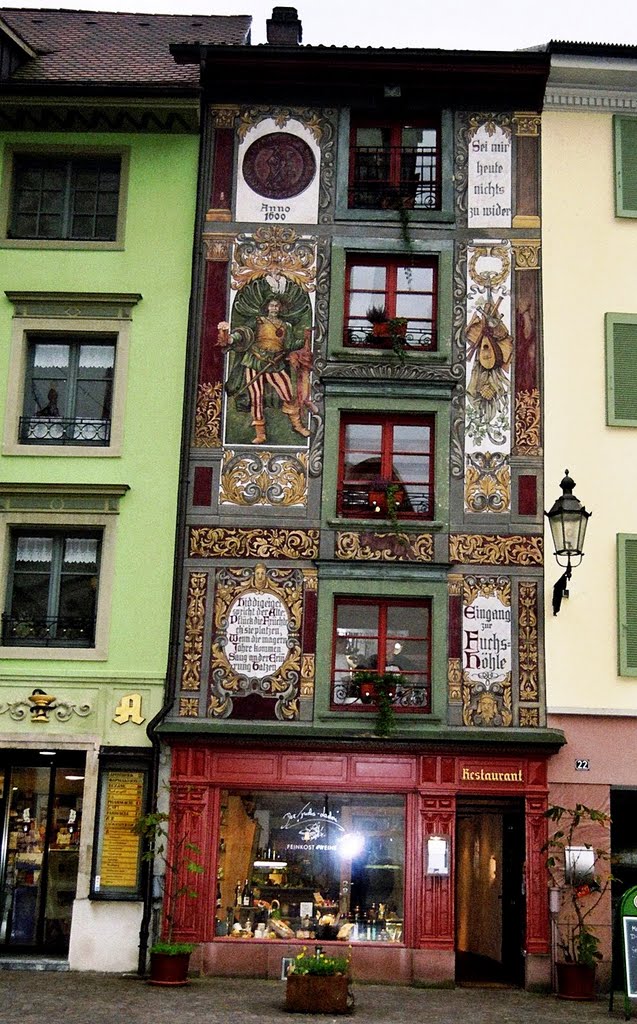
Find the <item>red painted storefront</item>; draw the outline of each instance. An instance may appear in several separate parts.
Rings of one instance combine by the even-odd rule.
[[[308,941],[239,939],[215,936],[215,883],[219,850],[220,794],[224,789],[314,793],[402,794],[405,801],[404,926],[402,943],[356,942],[352,948],[353,971],[357,980],[434,983],[453,982],[455,974],[456,942],[456,858],[457,808],[466,801],[489,801],[492,807],[516,799],[523,819],[524,864],[520,866],[525,898],[523,918],[524,984],[528,987],[548,985],[550,974],[547,887],[542,847],[547,835],[547,753],[535,751],[496,753],[439,749],[428,753],[383,748],[382,752],[333,748],[307,750],[218,744],[177,742],[172,743],[171,817],[174,836],[181,831],[201,849],[204,875],[188,876],[188,886],[198,891],[199,899],[181,901],[179,938],[200,944],[192,962],[207,974],[280,977],[282,957],[295,955]],[[424,866],[429,836],[449,838],[450,870],[448,875],[427,874]],[[321,943],[327,949],[344,943]]]

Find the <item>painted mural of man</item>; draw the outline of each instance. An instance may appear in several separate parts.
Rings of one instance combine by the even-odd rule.
[[[285,319],[285,303],[281,296],[270,292],[261,308],[260,315],[232,327],[227,321],[218,324],[218,344],[230,351],[229,369],[226,383],[226,393],[234,402],[238,412],[249,412],[254,430],[253,444],[268,443],[266,409],[279,409],[288,418],[292,431],[304,438],[309,436],[310,431],[301,418],[307,408],[313,409],[314,405],[304,397],[307,393],[306,386],[312,365],[309,329]]]

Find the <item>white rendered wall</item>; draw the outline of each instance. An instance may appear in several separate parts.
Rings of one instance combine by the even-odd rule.
[[[590,520],[583,563],[573,574],[569,600],[564,601],[557,618],[551,612],[552,587],[561,572],[553,557],[549,530],[545,531],[547,708],[637,713],[637,677],[617,676],[616,533],[637,533],[637,428],[607,427],[605,408],[605,312],[637,313],[637,221],[614,216],[613,125],[611,113],[547,112],[542,118],[542,145],[545,434],[545,510],[560,493],[559,483],[567,467],[576,483],[575,494],[594,514]]]
[[[139,936],[143,906],[141,902],[100,902],[85,900],[75,900],[74,904],[69,956],[69,966],[72,971],[128,972],[137,970],[138,962]]]

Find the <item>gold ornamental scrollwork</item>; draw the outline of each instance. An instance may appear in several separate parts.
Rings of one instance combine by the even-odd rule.
[[[215,105],[210,108],[212,125],[216,129],[230,129],[234,128],[235,122],[240,114],[240,108],[229,105]]]
[[[510,125],[511,121],[510,116],[501,114],[496,115],[483,113],[469,115],[468,124],[468,133],[470,138],[473,137],[478,130],[483,129],[489,137],[493,136],[500,128],[510,139],[511,133]]]
[[[406,561],[428,562],[433,560],[433,537],[429,534],[411,535],[404,533],[398,534],[369,532],[343,531],[336,534],[335,553],[336,557],[343,560]]]
[[[459,703],[462,698],[462,685],[463,675],[462,671],[461,660],[456,658],[448,658],[448,698],[451,703]]]
[[[311,699],[314,695],[315,677],[315,654],[303,654],[302,658],[301,673],[301,683],[300,694],[301,698]]]
[[[510,727],[513,721],[512,700],[511,673],[507,674],[503,681],[492,684],[488,689],[484,684],[475,682],[463,672],[463,690],[462,694],[463,710],[463,724],[468,727],[478,727],[489,728]]]
[[[199,699],[190,697],[181,697],[179,703],[179,717],[198,717],[199,713]]]
[[[514,255],[514,269],[519,271],[540,269],[540,261],[541,243],[540,239],[515,239],[511,241],[512,250]]]
[[[294,229],[289,227],[267,225],[256,228],[253,233],[239,235],[236,241],[232,266],[232,287],[237,291],[251,281],[260,279],[267,275],[280,275],[297,284],[309,293],[315,291],[317,271],[317,239],[313,236],[299,236]]]
[[[539,566],[543,565],[543,538],[535,535],[514,535],[510,536],[467,534],[453,534],[450,538],[450,561],[461,564]]]
[[[533,582],[520,582],[518,600],[518,635],[519,657],[519,688],[521,701],[534,701],[538,699],[539,689],[538,615],[538,591],[537,584]]]
[[[295,120],[301,123],[309,130],[316,142],[320,144],[324,131],[325,121],[312,109],[279,108],[275,111],[260,107],[252,107],[240,111],[240,119],[237,131],[240,140],[244,140],[249,132],[265,118],[272,118],[277,128],[281,129],[285,128],[290,120]]]
[[[224,450],[221,478],[220,502],[245,507],[253,507],[259,505],[280,507],[305,506],[307,502],[307,486],[308,454],[302,451],[294,454],[284,454],[260,451],[246,453]]]
[[[521,455],[531,455],[536,456],[541,455],[541,432],[540,397],[538,388],[530,391],[522,391],[517,393],[515,403],[515,453]]]
[[[517,136],[538,137],[540,133],[541,118],[537,113],[516,112],[513,117],[513,123],[515,127],[515,133]]]
[[[304,530],[298,529],[252,529],[193,527],[190,532],[189,557],[211,558],[230,557],[240,558],[244,557],[257,558],[314,559],[318,557],[319,545],[319,529]]]
[[[519,710],[519,723],[521,727],[532,728],[539,728],[540,723],[539,716],[539,708],[525,708],[521,707]]]
[[[463,576],[459,574],[450,574],[448,577],[448,592],[450,597],[463,596],[464,590]]]
[[[318,590],[318,574],[316,569],[302,569],[303,575],[305,590],[315,592]],[[311,557],[317,557],[316,555]]]
[[[475,245],[468,263],[468,272],[472,281],[483,288],[489,287],[493,289],[507,281],[511,267],[511,261],[508,244],[499,244]],[[500,261],[500,271],[491,270],[485,271],[479,271],[479,261],[485,258],[493,258]]]
[[[228,262],[230,261],[234,239],[233,235],[207,233],[203,236],[203,240],[205,249],[205,260],[213,262]]]
[[[221,437],[220,433],[222,402],[222,386],[220,382],[202,384],[198,385],[195,415],[195,425],[193,442],[195,447],[204,448],[216,448],[221,447]]]
[[[490,577],[468,575],[463,577],[463,596],[465,607],[471,605],[478,597],[485,598],[495,598],[508,608],[511,604],[511,580],[506,576]]]
[[[189,577],[186,611],[186,616],[181,684],[182,690],[198,690],[201,683],[201,670],[203,647],[203,638],[206,601],[207,575],[203,573],[191,573]]]
[[[467,511],[478,513],[505,513],[510,509],[511,497],[511,474],[508,456],[502,453],[476,452],[466,454],[465,487],[465,499]]]

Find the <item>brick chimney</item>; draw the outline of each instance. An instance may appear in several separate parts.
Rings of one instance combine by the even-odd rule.
[[[302,24],[298,16],[297,9],[292,7],[274,7],[272,13],[272,17],[266,21],[267,40],[268,44],[278,46],[298,46],[302,40]]]

